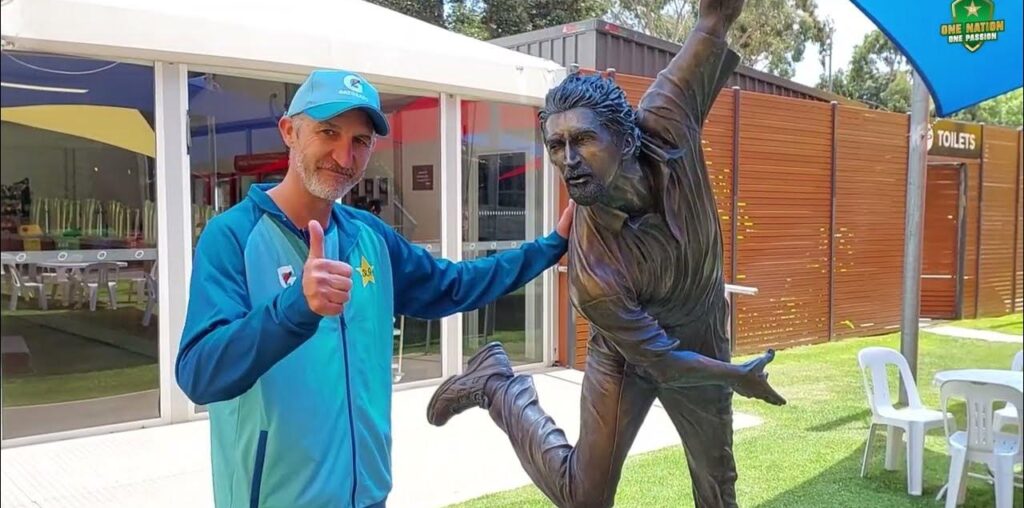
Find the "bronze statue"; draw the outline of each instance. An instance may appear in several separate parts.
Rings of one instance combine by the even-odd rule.
[[[743,0],[701,0],[698,23],[675,58],[658,76],[634,112],[620,88],[604,77],[571,74],[548,94],[540,118],[551,160],[561,172],[571,198],[578,204],[569,242],[570,298],[576,310],[589,321],[592,330],[582,390],[580,439],[574,448],[539,405],[531,377],[514,374],[500,343],[487,344],[471,358],[464,373],[444,381],[428,405],[428,421],[443,426],[452,416],[472,407],[484,407],[510,440],[528,475],[551,501],[561,507],[611,507],[626,455],[654,399],[658,398],[680,433],[692,480],[696,507],[735,506],[735,465],[732,452],[732,391],[781,406],[786,401],[769,386],[764,368],[774,357],[773,351],[743,365],[732,365],[726,325],[729,311],[724,289],[722,240],[716,205],[701,148],[701,129],[711,105],[739,61],[724,37],[742,9]]]

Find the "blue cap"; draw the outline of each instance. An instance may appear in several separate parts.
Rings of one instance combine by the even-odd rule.
[[[290,104],[287,115],[292,117],[303,112],[317,121],[325,121],[350,110],[358,108],[366,112],[371,119],[377,134],[385,137],[389,132],[389,125],[386,117],[381,108],[379,93],[374,86],[356,73],[339,70],[314,70],[297,91]]]

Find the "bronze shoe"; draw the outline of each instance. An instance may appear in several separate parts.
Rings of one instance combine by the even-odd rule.
[[[490,399],[484,388],[491,376],[500,376],[509,380],[513,375],[510,360],[499,342],[493,342],[484,346],[471,357],[464,372],[451,377],[438,387],[428,405],[427,416],[428,422],[436,426],[442,426],[453,416],[473,407],[488,409],[490,405]]]

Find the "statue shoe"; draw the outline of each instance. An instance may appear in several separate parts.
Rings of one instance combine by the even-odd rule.
[[[429,423],[436,426],[442,426],[453,416],[473,407],[488,409],[490,405],[489,397],[485,390],[488,380],[493,376],[500,376],[506,379],[512,378],[514,374],[508,357],[499,342],[492,342],[482,347],[469,361],[464,373],[451,377],[438,387],[427,407],[427,418]]]

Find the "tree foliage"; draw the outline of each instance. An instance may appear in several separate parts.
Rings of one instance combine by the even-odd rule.
[[[874,108],[903,113],[908,112],[911,92],[911,71],[906,59],[881,31],[875,30],[866,34],[862,42],[855,47],[848,66],[832,75],[832,92],[839,94],[864,103]],[[981,122],[995,125],[1020,126],[1024,123],[1024,94],[1018,89],[957,113],[951,118],[968,121]],[[822,74],[817,87],[828,90],[828,76]]]
[[[444,28],[479,39],[485,40],[512,35],[602,16],[608,11],[610,0],[369,0],[374,3]]]
[[[740,55],[744,64],[787,78],[793,77],[796,64],[802,60],[808,44],[824,45],[829,43],[832,30],[832,23],[819,17],[815,0],[747,0],[742,14],[730,30],[728,35],[730,44]],[[609,15],[611,21],[665,40],[681,43],[694,26],[698,17],[699,0],[615,0]]]

